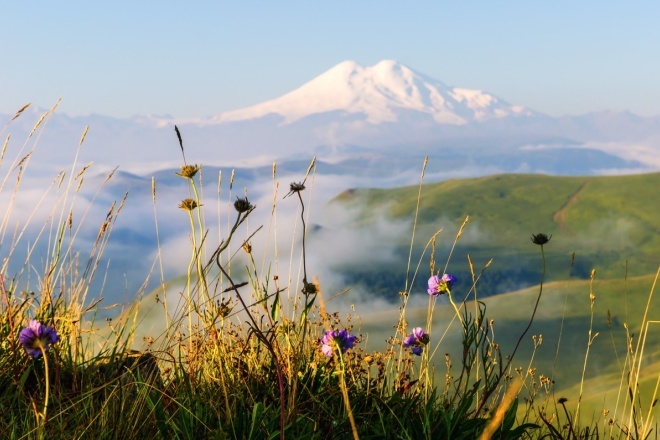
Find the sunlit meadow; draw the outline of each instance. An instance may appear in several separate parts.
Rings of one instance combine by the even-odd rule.
[[[49,135],[46,125],[54,107],[37,122],[27,139],[18,141],[10,137],[11,121],[3,128],[0,196],[5,204],[0,225],[0,247],[3,259],[0,280],[0,438],[178,438],[191,439],[338,438],[444,439],[507,438],[657,438],[655,406],[658,385],[643,393],[640,386],[646,337],[653,318],[650,305],[657,274],[648,285],[648,301],[640,322],[626,328],[615,407],[586,407],[581,400],[588,388],[598,385],[584,379],[592,343],[599,335],[590,328],[583,347],[563,346],[585,361],[578,387],[570,398],[555,393],[552,372],[536,371],[538,351],[557,348],[542,345],[542,335],[530,332],[546,289],[545,249],[553,245],[552,237],[539,230],[529,236],[529,244],[541,257],[531,310],[513,340],[498,341],[498,323],[490,317],[490,302],[479,298],[480,277],[489,270],[466,261],[471,278],[459,280],[447,270],[454,248],[471,224],[469,218],[451,227],[459,232],[448,237],[441,229],[421,239],[414,220],[411,226],[411,251],[396,308],[398,313],[362,321],[360,309],[347,314],[334,308],[339,293],[327,294],[309,257],[314,251],[307,242],[315,169],[313,158],[298,180],[279,184],[274,164],[271,206],[254,206],[248,193],[232,194],[232,178],[204,176],[203,160],[186,157],[185,134],[173,127],[172,134],[181,149],[181,165],[177,174],[189,187],[180,197],[178,214],[188,223],[188,251],[175,279],[164,278],[167,254],[160,248],[143,280],[158,279],[160,286],[153,292],[128,292],[133,300],[113,308],[111,318],[94,286],[105,286],[105,268],[101,263],[117,219],[130,196],[100,207],[96,198],[81,201],[80,192],[91,164],[78,164],[74,153],[71,168],[58,174],[36,203],[20,201],[25,174],[40,137]],[[423,309],[409,305],[415,278],[427,280],[427,304]],[[292,232],[289,250],[266,252],[282,228]],[[581,288],[594,315],[596,271]],[[158,235],[158,180],[152,181],[153,225]],[[426,265],[412,259],[412,243],[423,242]],[[95,229],[94,240],[79,247],[82,226]],[[269,214],[266,224],[249,223],[257,209]],[[293,212],[291,225],[277,225],[280,211]],[[422,167],[415,218],[424,195],[422,186],[425,163]],[[531,340],[534,348],[522,358],[518,348]],[[218,210],[207,203],[216,186]],[[89,216],[102,211],[100,224],[90,225]],[[376,321],[388,334],[367,331]],[[110,172],[94,195],[114,177]],[[440,242],[447,253],[435,252]]]

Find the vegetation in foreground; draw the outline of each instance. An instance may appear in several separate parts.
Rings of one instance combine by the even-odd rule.
[[[25,229],[8,235],[12,207],[8,205],[2,225],[4,261],[0,282],[0,432],[4,438],[352,438],[470,439],[479,438],[644,438],[655,435],[654,412],[655,394],[641,396],[640,385],[644,344],[651,318],[647,304],[636,335],[626,335],[626,354],[620,365],[620,402],[606,417],[584,415],[580,407],[585,380],[583,374],[576,402],[553,394],[552,378],[533,374],[533,358],[518,360],[520,343],[528,338],[545,288],[545,250],[554,244],[546,233],[533,234],[530,245],[540,254],[539,285],[534,307],[510,352],[503,352],[485,302],[477,295],[480,278],[489,267],[477,268],[468,260],[469,280],[458,280],[446,271],[454,248],[470,225],[465,218],[445,255],[435,255],[436,243],[444,238],[438,231],[428,241],[428,305],[423,316],[409,316],[410,280],[399,294],[399,315],[383,350],[365,350],[365,339],[354,316],[343,317],[329,309],[329,303],[307,265],[305,240],[308,214],[304,197],[314,171],[313,161],[302,180],[291,184],[285,198],[298,209],[299,237],[293,244],[301,255],[299,280],[283,281],[273,268],[277,265],[256,263],[252,247],[256,230],[249,230],[247,220],[256,208],[245,196],[231,200],[227,207],[233,215],[223,238],[215,243],[208,233],[200,184],[201,166],[185,162],[177,174],[190,185],[179,206],[190,222],[190,249],[184,288],[177,293],[178,307],[170,307],[164,282],[161,300],[165,332],[146,341],[148,349],[135,352],[138,302],[109,324],[111,332],[101,339],[94,317],[99,304],[88,299],[91,284],[99,274],[100,259],[125,199],[111,206],[85,262],[73,246],[78,230],[73,220],[74,201],[60,197],[37,238],[46,241],[48,253],[38,264],[28,257],[18,271],[9,273],[10,261]],[[57,186],[74,199],[87,168],[74,164],[68,184]],[[18,174],[12,195],[18,191],[24,166],[32,151],[10,164],[2,188],[12,173]],[[457,355],[445,355],[443,344],[451,331],[458,333],[462,348]],[[449,322],[439,332],[437,318],[439,309],[451,310]],[[231,244],[245,255],[247,270],[237,266]],[[596,337],[591,326],[584,361],[586,369],[591,343]],[[591,311],[596,300],[592,270],[589,295]],[[280,198],[275,184],[272,213]],[[415,212],[420,206],[422,188],[420,184]],[[184,154],[182,137],[175,131]],[[648,297],[650,304],[655,278]],[[436,372],[437,362],[445,367]]]

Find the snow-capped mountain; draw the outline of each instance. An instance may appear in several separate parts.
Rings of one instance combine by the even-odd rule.
[[[276,114],[284,118],[283,124],[289,124],[309,116],[338,111],[363,116],[368,123],[397,122],[400,111],[409,110],[429,115],[439,124],[459,125],[510,116],[533,116],[535,112],[522,106],[510,104],[492,95],[479,90],[473,90],[449,86],[440,81],[419,73],[393,60],[385,60],[367,68],[353,61],[344,61],[293,91],[278,98],[245,108],[220,114],[208,121],[212,123],[243,121]]]
[[[636,161],[654,169],[660,167],[660,117],[645,117],[613,112],[554,118],[506,101],[484,91],[453,87],[394,61],[386,60],[366,68],[353,61],[344,61],[283,96],[249,107],[202,118],[184,119],[168,116],[140,116],[124,119],[95,115],[70,117],[57,111],[47,118],[47,135],[39,138],[40,159],[47,166],[65,167],[72,156],[63,153],[70,147],[75,152],[83,132],[88,133],[79,160],[115,167],[156,170],[179,162],[181,158],[174,130],[176,123],[183,134],[187,154],[208,165],[248,167],[316,156],[331,162],[358,157],[386,157],[401,163],[401,155],[440,156],[455,160],[454,171],[466,169],[465,174],[477,174],[483,160],[498,167],[488,172],[529,171],[562,172],[543,157],[562,153],[564,158],[572,157],[583,174],[631,167],[628,161]],[[30,107],[18,119],[12,120],[13,115],[0,115],[0,124],[11,121],[8,127],[13,139],[25,138],[44,111]],[[608,161],[600,154],[588,159],[575,157],[576,150],[596,150],[609,156]],[[580,171],[570,168],[570,174]]]

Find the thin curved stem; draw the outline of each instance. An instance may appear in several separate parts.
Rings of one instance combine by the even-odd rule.
[[[284,381],[278,357],[271,343],[263,333],[257,322],[253,316],[239,291],[239,287],[235,284],[233,280],[221,265],[219,259],[220,253],[216,253],[216,262],[220,270],[229,282],[235,292],[237,297],[242,305],[249,318],[252,323],[252,327],[259,340],[263,342],[267,349],[272,354],[274,365],[275,363],[280,396],[280,439],[284,440],[285,416],[285,407],[286,403],[285,398]]]
[[[541,243],[542,263],[542,272],[540,282],[539,292],[533,311],[532,315],[525,329],[519,338],[512,353],[509,357],[507,363],[502,371],[507,371],[509,368],[522,340],[529,330],[534,320],[542,294],[543,288],[543,284],[546,272],[546,262],[543,245]],[[483,396],[476,415],[478,415],[485,405],[490,393],[491,392],[486,392]],[[492,388],[493,391],[500,382],[502,375],[497,380]]]
[[[44,438],[44,434],[43,430],[45,426],[47,419],[47,414],[49,399],[49,373],[48,362],[46,354],[44,347],[40,345],[39,348],[41,351],[44,360],[45,378],[45,384],[46,388],[45,395],[43,412],[40,416],[39,424],[39,428],[40,438]]]

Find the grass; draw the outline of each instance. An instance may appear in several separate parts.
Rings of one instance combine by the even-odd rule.
[[[456,229],[455,236],[428,231],[440,186],[417,186],[412,197],[403,191],[391,200],[415,200],[408,208],[417,227],[408,248],[413,249],[422,236],[424,255],[407,257],[408,272],[393,305],[397,313],[360,317],[355,313],[341,316],[308,265],[307,235],[315,162],[282,192],[273,166],[273,199],[268,224],[254,226],[249,220],[256,209],[245,194],[233,195],[231,180],[227,196],[217,195],[218,237],[210,229],[213,197],[204,196],[203,167],[187,161],[183,135],[176,129],[183,159],[178,176],[188,184],[178,208],[189,224],[189,255],[178,279],[166,280],[162,272],[164,253],[159,252],[147,277],[160,277],[160,287],[147,296],[141,289],[119,315],[100,322],[95,318],[104,304],[90,297],[91,286],[102,278],[101,258],[126,199],[120,199],[104,209],[91,249],[80,250],[77,245],[84,223],[94,221],[92,208],[78,199],[88,165],[77,164],[59,174],[40,200],[53,203],[48,210],[40,201],[26,218],[12,207],[22,196],[22,176],[53,109],[44,115],[12,161],[0,164],[7,174],[0,189],[7,202],[0,233],[4,263],[0,276],[0,433],[6,438],[359,438],[450,439],[499,438],[645,438],[656,436],[653,385],[660,347],[654,342],[655,274],[602,280],[592,272],[590,280],[547,281],[547,262],[561,254],[554,252],[555,238],[539,247],[529,242],[519,252],[535,257],[537,284],[534,288],[483,299],[480,290],[489,265],[467,260],[463,283],[436,297],[429,294],[427,307],[414,307],[409,301],[416,288],[413,282],[456,266],[456,253],[469,235],[473,220],[449,217]],[[561,214],[542,203],[537,207],[555,215],[531,229],[538,232],[558,218],[578,234],[581,222],[572,215],[577,187],[582,200],[588,200],[585,181],[565,181],[564,197],[555,197]],[[31,318],[55,329],[61,338],[36,358],[29,357],[18,336]],[[280,269],[280,251],[276,249],[274,262],[266,257],[278,231],[278,211],[295,210],[289,260],[299,271]],[[431,336],[414,343],[423,351],[416,357],[403,342],[415,327],[423,327]],[[152,184],[155,224],[158,228],[158,181]],[[496,224],[495,218],[479,211],[471,218]],[[552,371],[536,369],[552,360]],[[654,216],[634,215],[653,224]],[[484,203],[491,198],[486,192],[478,199]],[[29,248],[23,261],[19,249]],[[111,173],[96,194],[113,178]],[[605,340],[608,349],[596,349]]]

